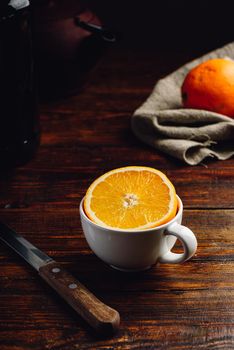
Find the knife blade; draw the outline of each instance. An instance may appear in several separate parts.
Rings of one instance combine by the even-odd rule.
[[[32,266],[38,271],[42,266],[53,260],[53,259],[37,248],[28,241],[23,237],[18,234],[12,229],[6,225],[4,223],[0,222],[0,239],[3,241],[15,251],[23,258]]]
[[[120,321],[119,313],[114,309],[108,306],[95,297],[90,291],[73,276],[68,272],[57,262],[33,245],[22,236],[17,233],[11,228],[0,221],[0,239],[10,247],[23,258],[33,267],[37,270],[39,274],[62,298],[66,300],[79,315],[83,318],[98,332],[104,334],[108,334],[112,333],[118,329]]]

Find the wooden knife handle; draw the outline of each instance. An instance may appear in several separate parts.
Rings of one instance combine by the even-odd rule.
[[[39,269],[39,274],[60,296],[66,300],[79,315],[83,318],[98,332],[104,334],[109,334],[117,330],[120,322],[120,317],[118,312],[103,303],[95,297],[92,293],[70,274],[62,268],[60,264],[54,261],[52,261]]]

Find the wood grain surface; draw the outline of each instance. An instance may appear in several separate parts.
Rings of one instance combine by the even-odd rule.
[[[199,350],[204,349],[234,349],[234,169],[234,159],[223,161],[210,161],[203,165],[190,167],[151,148],[136,140],[130,130],[130,116],[149,94],[156,80],[202,52],[196,51],[176,53],[121,50],[117,47],[106,54],[99,66],[91,73],[87,84],[79,95],[68,98],[40,104],[42,135],[41,147],[35,159],[25,166],[0,175],[0,218],[60,263],[102,300],[121,313],[121,325],[118,333],[110,338],[97,337],[82,319],[41,279],[35,271],[5,245],[0,244],[0,350],[7,350],[148,349],[182,350],[189,349]],[[152,166],[164,171],[172,181],[184,203],[185,209],[183,223],[194,231],[198,239],[198,249],[196,255],[189,261],[181,265],[162,265],[141,273],[126,274],[113,270],[98,259],[89,249],[81,230],[78,207],[88,185],[100,174],[115,167],[138,164]]]
[[[76,311],[99,335],[112,335],[119,329],[120,319],[119,313],[102,302],[98,299],[83,285],[73,276],[59,264],[55,261],[50,261],[49,263],[39,268],[39,275]]]

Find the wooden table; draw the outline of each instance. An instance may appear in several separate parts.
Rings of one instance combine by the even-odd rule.
[[[69,98],[41,104],[42,143],[36,158],[28,164],[10,173],[1,174],[0,187],[0,217],[36,245],[60,262],[101,299],[121,313],[121,328],[113,338],[98,338],[81,319],[43,282],[39,279],[36,272],[5,245],[0,244],[0,350],[23,350],[128,349],[230,349],[234,348],[234,202],[234,160],[208,162],[206,166],[191,167],[160,153],[138,141],[130,131],[130,118],[132,113],[148,96],[156,80],[201,53],[192,51],[178,53],[137,51],[113,48],[90,76],[88,84],[80,94]],[[113,168],[137,164],[155,167],[165,172],[174,184],[185,205],[184,222],[196,233],[199,245],[196,256],[182,265],[162,265],[141,273],[129,274],[118,272],[107,266],[90,251],[82,233],[79,217],[78,206],[88,186],[96,177]]]

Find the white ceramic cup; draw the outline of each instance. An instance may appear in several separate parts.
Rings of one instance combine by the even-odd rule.
[[[93,252],[102,260],[113,267],[125,271],[137,271],[144,270],[156,263],[181,263],[191,258],[197,250],[197,241],[193,232],[188,228],[182,225],[183,204],[181,200],[177,195],[178,203],[178,211],[175,217],[169,222],[160,226],[144,230],[127,230],[106,228],[96,224],[88,218],[83,209],[83,199],[80,204],[80,214],[83,231],[86,239]],[[184,252],[180,254],[171,252],[171,250],[178,238],[183,246]]]

